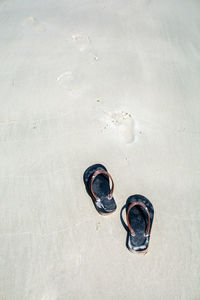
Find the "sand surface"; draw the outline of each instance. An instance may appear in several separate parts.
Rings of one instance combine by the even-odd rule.
[[[200,300],[200,294],[200,70],[200,2],[196,0],[133,0],[100,0],[50,0],[46,1],[0,0],[0,300],[7,300],[177,300]],[[120,210],[129,196],[137,193],[145,195],[154,204],[155,214],[149,253],[144,256],[133,255],[125,247],[126,233],[120,222]],[[102,163],[107,167],[115,182],[115,197],[118,207],[117,213],[104,218],[98,214],[85,190],[82,178],[84,170],[93,163]]]

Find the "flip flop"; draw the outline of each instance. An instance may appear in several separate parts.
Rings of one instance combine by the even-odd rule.
[[[141,195],[133,195],[128,198],[126,204],[126,208],[127,226],[128,224],[127,231],[127,247],[131,252],[135,252],[145,254],[147,253],[149,246],[150,237],[151,231],[154,215],[154,209],[152,203],[148,199]]]
[[[113,179],[104,166],[100,164],[95,164],[86,169],[84,173],[83,178],[87,192],[92,199],[95,206],[95,207],[100,214],[104,215],[108,215],[114,212],[117,208],[116,203],[113,197],[114,185]],[[109,178],[111,181],[111,187],[110,189]]]

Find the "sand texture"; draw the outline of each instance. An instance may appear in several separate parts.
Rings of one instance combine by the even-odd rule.
[[[194,0],[100,0],[0,0],[0,300],[185,300],[200,300],[200,89],[200,1]],[[141,193],[153,203],[155,211],[149,253],[144,256],[131,254],[125,247],[126,233],[120,221],[120,211],[128,196]],[[95,163],[102,163],[112,175],[115,183],[114,195],[118,208],[113,215],[105,217],[98,214],[86,192],[82,177],[86,168]]]

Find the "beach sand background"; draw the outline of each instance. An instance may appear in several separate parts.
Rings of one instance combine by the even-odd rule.
[[[44,1],[6,0],[0,2],[0,197],[0,300],[7,300],[132,300],[177,300],[200,300],[200,125],[200,1],[160,0],[109,0],[76,0]],[[145,195],[154,204],[155,214],[149,253],[144,256],[131,254],[125,247],[126,233],[120,221],[120,210],[128,197],[137,193]],[[111,216],[103,217],[98,214],[86,192],[82,178],[84,170],[94,163],[103,163],[115,181],[115,198],[119,209]]]

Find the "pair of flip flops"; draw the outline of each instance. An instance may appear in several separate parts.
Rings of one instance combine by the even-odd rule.
[[[127,233],[127,239],[126,244],[128,249],[132,252],[143,253],[143,254],[147,253],[149,247],[150,235],[153,221],[154,213],[153,205],[151,203],[148,199],[141,195],[133,195],[128,198],[125,205],[126,211],[127,226],[125,226]],[[113,197],[114,185],[113,179],[104,166],[100,164],[95,164],[86,169],[83,178],[87,192],[93,201],[94,205],[98,212],[102,215],[110,215],[116,210],[117,206],[115,201]],[[110,180],[111,182],[111,188],[110,185]]]

